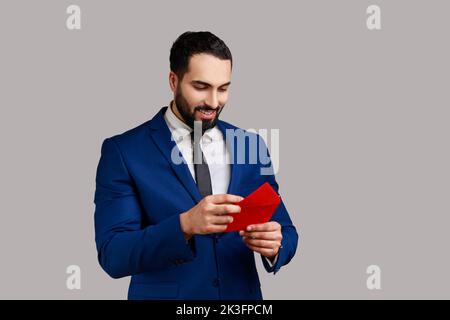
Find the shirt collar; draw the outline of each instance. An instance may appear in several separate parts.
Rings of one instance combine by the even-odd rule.
[[[174,139],[177,143],[181,141],[187,136],[189,136],[192,129],[186,124],[177,117],[172,110],[172,102],[171,102],[168,107],[166,112],[164,116],[168,125],[171,130]]]

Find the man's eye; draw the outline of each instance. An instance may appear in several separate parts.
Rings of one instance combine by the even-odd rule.
[[[221,92],[225,92],[229,89],[227,88],[222,88],[218,90]]]
[[[205,90],[206,88],[207,87],[203,87],[195,86],[195,89],[200,90]]]

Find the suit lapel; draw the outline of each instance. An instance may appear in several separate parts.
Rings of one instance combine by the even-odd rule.
[[[230,164],[230,180],[227,192],[229,194],[234,194],[234,195],[238,194],[239,184],[238,185],[240,170],[241,170],[241,166],[237,164],[237,142],[236,138],[234,134],[234,128],[230,127],[225,123],[219,120],[216,124],[222,133],[228,150],[229,151],[231,163]],[[230,233],[221,232],[223,233],[217,233],[215,237],[221,238]],[[228,138],[226,133],[227,129],[231,130]]]
[[[234,133],[234,129],[232,127],[228,127],[224,122],[218,120],[217,125],[222,133],[228,150],[230,155],[231,164],[230,165],[230,180],[227,193],[230,194],[235,194],[238,190],[239,173],[241,168],[237,163],[237,147],[236,138],[234,134],[229,134],[229,137],[227,137],[226,131],[231,129],[230,133]]]
[[[172,138],[170,130],[167,125],[163,116],[167,108],[168,107],[163,107],[159,112],[150,122],[150,127],[151,131],[150,134],[153,141],[158,148],[169,163],[174,172],[194,200],[198,203],[202,198],[197,186],[186,163],[176,164],[172,161],[171,154],[175,147],[177,152],[180,152],[175,142]]]

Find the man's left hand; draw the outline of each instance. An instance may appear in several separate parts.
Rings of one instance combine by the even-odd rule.
[[[282,237],[281,226],[278,222],[274,221],[269,222],[260,224],[253,225],[249,225],[245,231],[241,230],[239,233],[246,245],[252,250],[272,260],[278,253],[282,241]]]

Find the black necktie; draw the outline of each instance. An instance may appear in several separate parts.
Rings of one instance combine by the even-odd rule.
[[[212,190],[211,179],[209,168],[201,149],[200,142],[201,137],[194,137],[194,130],[191,133],[191,138],[193,142],[193,154],[195,178],[201,195],[204,197],[212,194]]]

